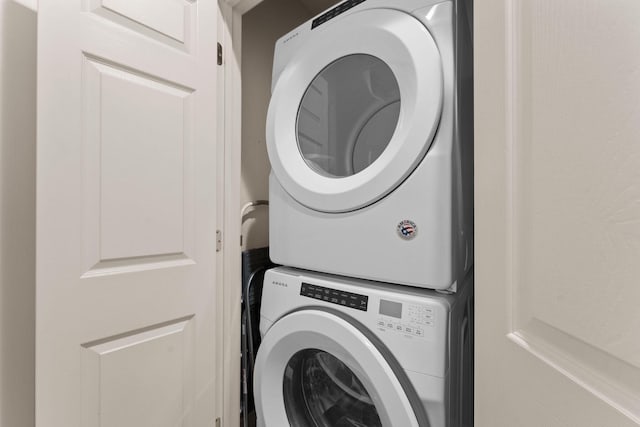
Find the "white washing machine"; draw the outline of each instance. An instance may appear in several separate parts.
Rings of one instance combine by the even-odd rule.
[[[267,121],[266,137],[272,172],[270,179],[270,249],[274,263],[361,278],[435,289],[456,289],[456,283],[472,265],[473,152],[471,13],[466,1],[412,0],[348,0],[290,32],[276,43],[272,92]]]
[[[277,268],[266,272],[263,290],[260,327],[262,338],[255,365],[254,390],[258,426],[265,427],[456,427],[473,425],[472,296],[472,283],[463,284],[455,294],[443,294],[429,290],[338,277],[288,268]]]

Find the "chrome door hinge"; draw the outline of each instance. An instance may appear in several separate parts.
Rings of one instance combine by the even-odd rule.
[[[222,249],[222,238],[223,238],[221,230],[216,230],[216,252],[220,252]]]
[[[215,427],[221,427],[221,418],[216,418],[215,423]]]
[[[217,43],[217,65],[222,65],[223,63],[223,48],[221,44],[219,43]]]

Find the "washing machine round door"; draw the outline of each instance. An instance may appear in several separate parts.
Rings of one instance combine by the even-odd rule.
[[[284,189],[298,202],[312,209],[327,212],[348,212],[367,206],[388,194],[414,170],[429,149],[438,125],[442,108],[443,90],[442,64],[437,46],[425,26],[412,15],[389,9],[372,9],[354,13],[314,29],[314,37],[309,37],[290,59],[275,83],[267,117],[267,146],[272,169]]]
[[[259,426],[279,426],[356,427],[429,426],[429,422],[425,411],[406,375],[397,362],[376,337],[341,312],[323,308],[294,312],[277,321],[265,335],[256,359],[254,379],[254,397]]]

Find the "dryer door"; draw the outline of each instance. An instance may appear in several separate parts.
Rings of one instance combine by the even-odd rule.
[[[254,380],[254,395],[259,426],[316,426],[320,427],[347,426],[390,427],[394,426],[421,427],[429,426],[428,419],[420,401],[403,370],[376,337],[339,311],[323,308],[316,308],[294,312],[277,321],[266,334],[257,356]]]
[[[412,172],[428,150],[437,128],[442,107],[443,87],[442,67],[438,48],[425,26],[411,15],[390,9],[372,9],[354,13],[318,27],[286,65],[274,86],[267,119],[267,146],[273,171],[285,190],[300,203],[312,209],[327,212],[347,212],[367,206],[388,194]]]

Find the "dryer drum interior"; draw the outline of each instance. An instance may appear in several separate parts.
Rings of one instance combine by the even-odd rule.
[[[317,172],[330,177],[346,177],[360,172],[377,160],[388,145],[397,126],[401,108],[400,90],[395,76],[387,64],[375,56],[363,54],[353,54],[341,58],[328,65],[316,76],[307,89],[300,105],[296,127],[298,147],[307,164]]]

